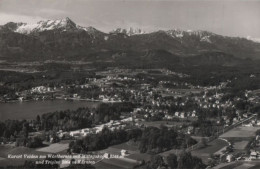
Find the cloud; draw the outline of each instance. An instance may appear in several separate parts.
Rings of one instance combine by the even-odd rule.
[[[0,25],[6,24],[6,23],[11,21],[14,22],[20,22],[31,23],[35,23],[39,21],[40,20],[45,20],[48,18],[45,18],[37,16],[32,16],[22,15],[12,14],[4,13],[0,12]]]
[[[57,9],[44,8],[42,9],[41,9],[37,12],[43,15],[52,15],[50,16],[57,15],[63,15],[68,13],[66,11]]]

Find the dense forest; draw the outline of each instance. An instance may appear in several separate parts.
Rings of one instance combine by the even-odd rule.
[[[145,128],[140,139],[139,150],[143,153],[147,152],[150,153],[157,153],[168,150],[174,148],[178,149],[182,148],[186,148],[197,143],[196,141],[189,136],[178,132],[173,129],[168,128],[164,126],[161,126],[161,128],[151,127]]]
[[[89,109],[91,108],[80,108],[76,110],[69,110],[43,114],[40,121],[41,121],[41,126],[45,131],[52,130],[61,130],[68,131],[83,128],[89,128],[94,126],[94,125],[108,122],[111,120],[119,120],[122,112],[129,112],[133,110],[133,105],[130,103],[123,103],[107,104],[103,103],[101,104],[95,108]]]

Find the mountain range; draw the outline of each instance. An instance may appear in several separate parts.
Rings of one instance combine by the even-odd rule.
[[[15,61],[71,60],[116,62],[148,60],[149,61],[158,60],[156,61],[168,60],[174,62],[191,62],[195,64],[214,64],[226,64],[242,62],[246,60],[260,60],[260,43],[255,42],[247,38],[233,37],[222,36],[208,31],[186,31],[175,29],[165,31],[161,30],[153,32],[146,32],[140,29],[132,29],[134,28],[125,29],[119,28],[107,33],[98,30],[93,27],[83,27],[78,25],[68,18],[58,20],[54,20],[40,21],[35,24],[19,23],[10,22],[4,25],[0,26],[0,60]]]

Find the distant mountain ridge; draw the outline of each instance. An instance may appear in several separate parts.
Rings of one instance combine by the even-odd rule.
[[[131,27],[127,29],[119,28],[118,28],[110,32],[111,34],[115,34],[120,33],[125,34],[129,36],[144,34],[147,32],[139,28],[133,28]]]
[[[215,57],[218,58],[219,63],[224,63],[226,58],[229,63],[233,60],[227,57],[246,59],[260,59],[260,44],[245,38],[223,36],[207,31],[186,31],[175,29],[165,31],[161,30],[153,32],[146,32],[141,29],[130,28],[126,29],[119,28],[107,33],[98,30],[93,27],[83,27],[78,25],[68,18],[58,20],[54,20],[40,21],[36,24],[16,23],[10,22],[4,25],[0,26],[0,59],[5,60],[45,60],[49,59],[60,60],[88,60],[98,58],[108,61],[117,61],[112,56],[118,53],[126,53],[127,60],[135,58],[131,53],[136,53],[140,59],[143,57],[143,53],[147,51],[156,51],[150,59],[158,58],[160,55],[169,57],[169,55],[176,56],[183,58],[190,58],[195,65],[195,61],[191,56],[200,56],[197,62],[202,62],[206,64],[213,62]],[[207,62],[203,62],[203,58],[211,58]],[[178,61],[173,58],[172,62]],[[240,60],[235,59],[237,63]],[[206,55],[211,57],[206,57]]]

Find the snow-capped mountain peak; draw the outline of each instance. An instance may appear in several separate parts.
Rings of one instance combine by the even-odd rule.
[[[178,29],[172,29],[164,32],[166,32],[166,34],[167,34],[173,38],[181,39],[186,36],[186,37],[189,36],[195,36],[199,38],[201,42],[204,42],[211,43],[210,37],[215,34],[212,33],[207,31],[199,31],[201,30],[195,31],[189,30],[185,31]]]
[[[58,29],[64,31],[73,30],[77,29],[76,24],[68,18],[63,18],[65,19],[56,20],[52,20],[40,21],[34,24],[30,24],[24,23],[19,25],[19,23],[14,31],[15,32],[25,34],[29,34],[35,32],[40,32],[50,30]]]
[[[177,29],[174,29],[166,31],[167,34],[174,38],[182,38],[184,35],[184,31]]]
[[[46,20],[40,21],[36,23],[16,23],[10,22],[3,26],[6,28],[11,31],[23,34],[27,34],[41,32],[50,30],[69,31],[75,31],[80,30],[91,31],[93,32],[95,28],[89,27],[87,28],[76,25],[72,20],[67,17],[68,18],[53,20]]]
[[[129,36],[138,35],[147,33],[145,31],[139,28],[133,28],[131,27],[126,29],[122,28],[118,28],[110,32],[111,33],[121,33],[125,34]]]
[[[260,38],[254,38],[250,36],[247,36],[246,39],[249,40],[259,43],[260,43]]]

